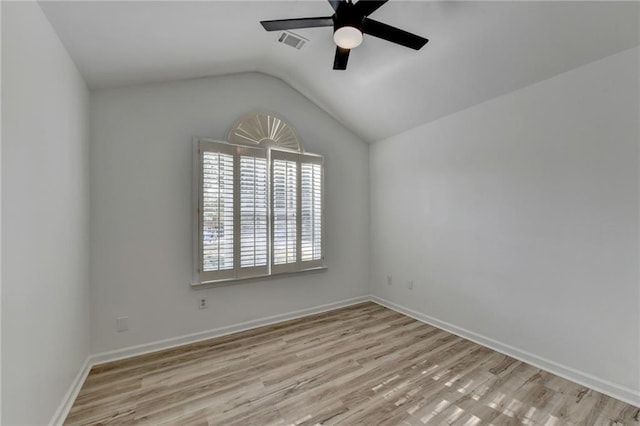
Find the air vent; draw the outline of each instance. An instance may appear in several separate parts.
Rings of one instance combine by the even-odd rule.
[[[306,46],[309,40],[302,37],[298,35],[288,31],[284,31],[279,34],[277,40],[278,42],[292,47],[300,50]]]

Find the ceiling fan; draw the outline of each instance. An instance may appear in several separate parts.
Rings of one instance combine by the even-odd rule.
[[[418,50],[424,46],[429,40],[392,26],[368,18],[368,16],[387,2],[389,0],[360,0],[354,4],[352,0],[327,0],[335,12],[332,16],[291,19],[269,20],[261,21],[262,26],[268,31],[274,31],[316,27],[334,26],[334,41],[337,45],[333,68],[335,70],[346,70],[350,50],[361,44],[363,40],[363,34],[367,34],[407,47]]]

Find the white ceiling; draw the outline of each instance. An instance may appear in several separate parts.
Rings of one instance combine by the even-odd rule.
[[[206,2],[64,2],[40,1],[43,9],[91,88],[103,88],[250,71],[260,71],[280,78],[298,90],[365,140],[376,141],[589,62],[640,44],[640,2],[520,2],[390,1],[370,17],[431,39],[421,51],[415,51],[367,36],[361,46],[352,51],[347,71],[332,71],[334,47],[331,28],[314,28],[294,31],[310,40],[308,47],[299,51],[275,41],[277,33],[268,33],[259,25],[259,20],[332,15],[332,9],[326,1],[235,1]]]

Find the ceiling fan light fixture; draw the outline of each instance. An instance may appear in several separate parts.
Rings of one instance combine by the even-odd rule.
[[[352,49],[358,46],[362,43],[363,39],[363,34],[360,29],[350,25],[346,25],[339,28],[335,31],[333,36],[335,44],[340,47],[346,49]]]

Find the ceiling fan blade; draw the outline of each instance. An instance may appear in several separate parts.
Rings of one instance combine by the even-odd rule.
[[[386,3],[389,0],[359,0],[354,6],[357,11],[363,16],[367,16],[372,13]]]
[[[428,39],[419,36],[389,25],[367,18],[366,18],[363,23],[362,29],[364,33],[413,49],[418,50],[424,46],[428,41]]]
[[[340,47],[336,47],[336,51],[335,56],[333,68],[335,70],[346,70],[350,49],[345,49]]]
[[[338,11],[337,10],[340,4],[344,0],[328,0],[330,4],[334,10],[334,11]]]
[[[320,27],[333,26],[334,22],[332,16],[327,17],[317,17],[309,18],[287,19],[275,20],[259,21],[267,31],[273,31],[294,29],[316,27]]]

